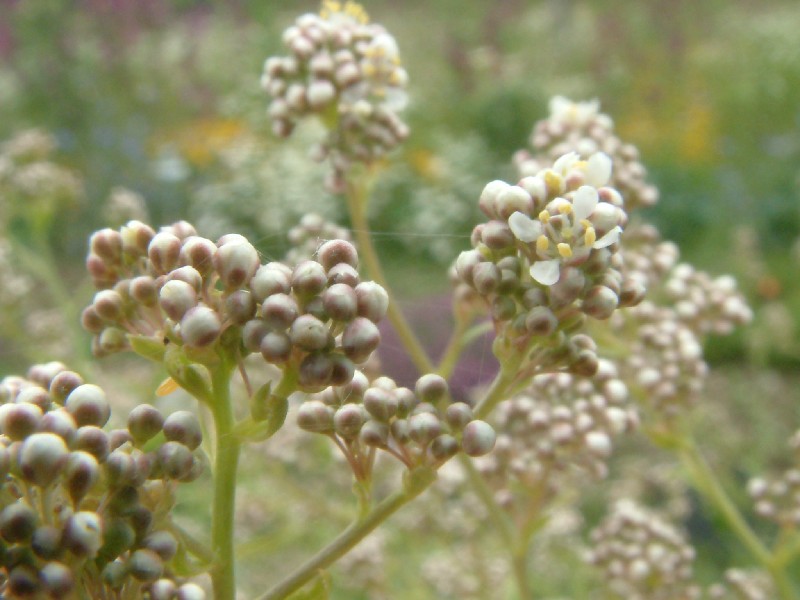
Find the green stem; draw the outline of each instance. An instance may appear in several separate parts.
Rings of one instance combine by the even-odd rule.
[[[364,260],[369,274],[373,280],[389,292],[389,287],[371,238],[366,212],[368,186],[365,181],[365,176],[354,175],[354,182],[349,182],[346,195],[348,207],[359,250],[359,254]],[[414,364],[421,373],[430,373],[434,371],[434,367],[426,352],[407,322],[402,312],[393,299],[394,295],[389,293],[390,299],[387,314],[409,356]]]
[[[797,598],[793,587],[780,563],[758,537],[746,521],[741,513],[725,490],[714,471],[708,464],[692,440],[686,440],[680,446],[680,456],[692,479],[695,486],[722,515],[730,527],[752,555],[771,575],[780,596],[783,600],[792,600]]]
[[[223,359],[222,363],[212,370],[213,401],[211,405],[211,409],[216,432],[215,442],[214,489],[212,516],[212,550],[216,559],[211,574],[215,600],[234,600],[236,587],[235,578],[234,515],[237,471],[240,449],[240,444],[234,432],[235,421],[230,394],[230,380],[235,365]]]
[[[389,517],[424,491],[435,481],[435,473],[423,473],[424,477],[415,481],[384,499],[362,518],[356,520],[329,544],[282,581],[262,595],[255,600],[283,600],[312,580],[318,572],[328,567],[348,552]],[[412,471],[410,479],[415,479]]]
[[[490,414],[497,404],[508,398],[508,392],[510,387],[514,381],[517,371],[517,367],[521,359],[511,364],[506,364],[502,366],[500,371],[493,382],[487,394],[477,405],[473,411],[476,419],[483,419]]]

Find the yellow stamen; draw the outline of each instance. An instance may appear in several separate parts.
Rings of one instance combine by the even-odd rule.
[[[538,218],[543,224],[547,224],[550,218],[550,214],[547,210],[543,210],[539,213]]]
[[[571,204],[567,203],[565,203],[560,205],[558,209],[560,214],[567,215],[571,214],[573,212],[573,208]]]
[[[586,247],[592,247],[596,241],[597,238],[595,230],[593,227],[589,226],[586,230],[584,236],[584,243]]]
[[[179,389],[179,385],[175,380],[170,377],[168,377],[157,387],[156,391],[156,395],[160,397],[166,396]]]
[[[563,181],[560,175],[551,170],[547,170],[544,175],[544,178],[549,195],[550,194],[560,194],[563,186]]]
[[[377,70],[375,66],[371,63],[367,63],[363,65],[362,70],[365,77],[371,78],[376,74]]]
[[[558,243],[557,247],[559,254],[564,258],[568,258],[572,257],[573,252],[569,244],[563,243]]]
[[[537,239],[536,244],[536,248],[538,253],[543,253],[547,251],[550,243],[548,238],[544,235],[540,235]]]

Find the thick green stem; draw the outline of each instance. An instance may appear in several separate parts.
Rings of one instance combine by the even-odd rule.
[[[384,499],[362,518],[356,520],[328,545],[287,577],[256,600],[283,600],[312,580],[319,571],[327,568],[348,552],[394,513],[419,495],[435,481],[435,474],[424,474],[424,476]]]
[[[479,402],[475,408],[474,413],[475,418],[480,419],[486,418],[499,403],[508,398],[509,389],[514,382],[517,370],[517,364],[503,366],[493,382],[486,396]]]
[[[348,185],[346,196],[350,215],[360,254],[366,264],[367,270],[371,278],[389,292],[389,287],[371,238],[369,226],[366,216],[367,192],[367,186],[362,176],[354,175],[355,180]],[[427,353],[408,324],[402,312],[394,300],[394,295],[390,293],[390,299],[387,314],[409,356],[414,364],[421,373],[430,373],[434,371],[434,367]]]
[[[236,588],[235,576],[234,517],[237,471],[240,449],[240,444],[234,432],[235,420],[230,395],[230,381],[234,365],[224,361],[212,371],[213,400],[211,406],[216,436],[215,440],[214,493],[212,515],[212,549],[215,561],[211,574],[215,600],[234,600]]]
[[[686,440],[680,447],[680,456],[692,479],[695,486],[720,513],[733,531],[752,555],[771,575],[781,599],[786,600],[792,600],[797,598],[795,591],[782,566],[754,532],[727,493],[713,470],[708,464],[698,449],[691,440]]]

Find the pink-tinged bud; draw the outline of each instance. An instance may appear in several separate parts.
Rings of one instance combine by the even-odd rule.
[[[160,232],[153,237],[148,246],[148,257],[153,268],[153,272],[157,275],[165,275],[174,269],[178,264],[181,247],[181,242],[178,237],[170,233]]]
[[[182,340],[187,346],[194,347],[202,347],[207,346],[215,342],[219,336],[222,330],[222,324],[219,316],[216,311],[204,306],[198,306],[188,310],[181,320],[180,325],[180,332]]]
[[[183,241],[179,257],[182,264],[192,267],[198,271],[203,278],[208,277],[214,269],[214,257],[218,248],[211,240],[197,236],[190,236]]]
[[[253,276],[259,268],[260,262],[257,250],[247,241],[234,240],[224,243],[219,246],[214,258],[214,263],[221,280],[227,289],[233,289],[248,285]]]

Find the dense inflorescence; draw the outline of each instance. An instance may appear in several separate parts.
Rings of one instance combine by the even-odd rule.
[[[470,456],[481,456],[491,451],[495,443],[496,435],[489,423],[473,418],[471,406],[462,402],[452,402],[447,384],[440,376],[429,374],[418,379],[414,390],[399,386],[389,377],[380,377],[371,382],[358,370],[349,385],[329,388],[322,392],[311,396],[300,407],[297,418],[298,424],[302,429],[331,436],[345,455],[357,479],[368,481],[374,461],[375,449],[387,451],[410,469],[422,466],[439,466],[461,451]]]
[[[695,551],[680,532],[662,519],[631,502],[620,501],[614,510],[591,534],[591,548],[586,559],[603,572],[605,587],[619,597],[631,600],[691,600],[700,598],[700,589],[691,581]]]
[[[539,342],[539,366],[568,368],[579,374],[592,375],[597,363],[593,343],[571,333],[580,328],[584,314],[596,319],[607,319],[620,307],[633,306],[642,300],[645,291],[640,279],[626,276],[618,251],[620,235],[627,219],[619,193],[607,185],[611,170],[610,158],[600,153],[592,155],[587,161],[580,161],[577,154],[571,153],[559,158],[552,166],[513,185],[498,181],[489,183],[481,194],[480,208],[490,220],[475,227],[472,234],[473,250],[461,252],[454,267],[460,282],[457,297],[464,299],[476,294],[487,302],[498,336],[520,348],[530,339]]]
[[[532,151],[520,150],[514,155],[514,163],[521,177],[532,175],[565,153],[575,151],[585,160],[598,151],[607,154],[613,160],[613,174],[609,184],[620,192],[624,200],[626,210],[630,212],[638,207],[652,206],[658,199],[658,189],[647,181],[647,171],[639,159],[639,152],[636,147],[621,140],[615,135],[613,121],[609,116],[600,112],[599,101],[575,102],[557,95],[550,102],[550,114],[548,118],[537,123],[530,137]]]
[[[111,408],[101,387],[85,383],[81,377],[57,362],[31,367],[26,378],[8,375],[0,383],[0,462],[4,483],[0,506],[0,555],[2,559],[2,596],[10,598],[68,598],[78,588],[103,597],[119,594],[162,600],[192,600],[206,597],[195,583],[180,583],[172,564],[185,551],[175,534],[169,513],[175,502],[176,487],[201,475],[205,463],[197,451],[203,438],[200,423],[193,414],[182,410],[165,417],[151,405],[139,405],[131,412],[125,429],[107,429]]]
[[[283,137],[290,135],[298,121],[309,115],[319,115],[328,129],[328,136],[312,151],[316,159],[329,158],[334,169],[330,185],[334,190],[344,186],[344,175],[352,163],[368,163],[381,158],[407,137],[408,129],[396,114],[405,107],[407,74],[401,65],[397,45],[393,37],[380,25],[370,23],[362,7],[351,1],[343,3],[326,0],[320,14],[306,14],[298,18],[295,24],[284,32],[283,41],[290,51],[290,56],[267,58],[261,85],[272,98],[268,111],[276,134]]]
[[[577,472],[599,479],[607,476],[607,463],[613,448],[613,439],[636,428],[638,421],[636,410],[630,403],[626,386],[619,378],[615,366],[609,361],[601,359],[597,375],[592,378],[583,378],[567,373],[544,374],[534,377],[526,391],[498,407],[495,417],[498,438],[494,453],[481,459],[477,466],[487,479],[499,503],[513,510],[515,501],[525,504],[529,494],[548,498],[558,491],[560,483]],[[512,491],[521,487],[527,492],[517,499]]]
[[[99,291],[83,313],[83,326],[94,334],[94,352],[104,354],[133,348],[161,360],[167,346],[179,347],[199,361],[219,344],[233,343],[235,351],[242,353],[259,352],[268,363],[299,371],[299,385],[307,391],[317,391],[329,385],[344,385],[353,377],[354,365],[365,362],[381,340],[376,324],[385,314],[389,299],[384,289],[375,283],[359,281],[357,251],[347,240],[330,240],[319,246],[316,259],[301,261],[293,269],[278,261],[261,264],[257,250],[242,236],[230,233],[215,242],[199,236],[191,225],[182,221],[157,232],[136,220],[118,230],[105,229],[92,236],[87,266]]]

